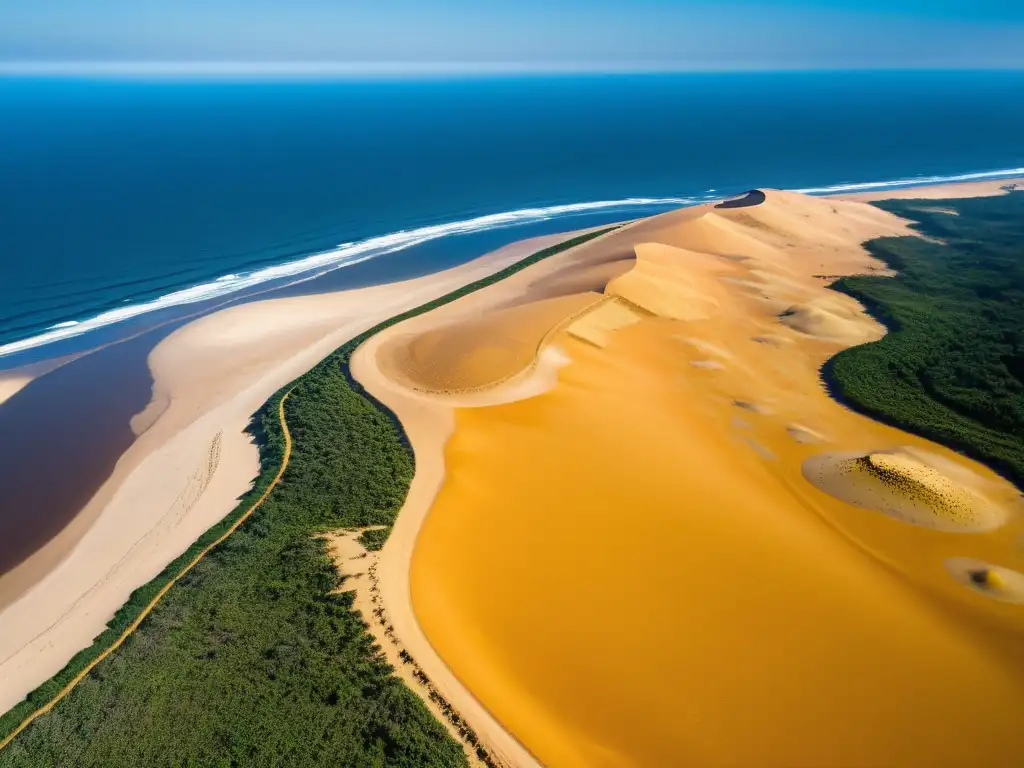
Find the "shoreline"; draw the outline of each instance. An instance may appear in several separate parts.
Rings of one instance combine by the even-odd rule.
[[[573,237],[573,232],[521,240],[452,269],[403,282],[329,293],[256,301],[213,312],[179,328],[150,352],[149,365],[154,377],[153,397],[135,424],[151,423],[123,454],[93,500],[73,519],[84,526],[70,553],[53,560],[47,545],[32,558],[49,573],[16,601],[0,610],[1,619],[19,630],[0,639],[0,673],[5,681],[0,711],[6,711],[30,691],[59,671],[77,650],[87,646],[134,589],[152,578],[234,508],[258,472],[257,450],[243,431],[252,415],[276,391],[351,338],[379,322],[498,271],[551,244]],[[945,198],[1002,194],[1002,187],[1020,180],[999,180],[831,196],[843,199]],[[408,515],[400,515],[394,528],[405,532],[381,554],[388,564],[381,588],[389,605],[399,605],[409,594],[401,595],[402,562],[408,563],[418,528]],[[215,442],[219,443],[217,469],[195,482]],[[420,454],[410,494],[430,494],[430,477],[420,482]],[[8,378],[8,389],[21,388],[41,374]],[[386,338],[387,331],[362,346],[357,357]],[[423,635],[413,617],[405,633]],[[498,752],[513,754],[518,744],[514,739]],[[366,374],[361,362],[356,378]]]

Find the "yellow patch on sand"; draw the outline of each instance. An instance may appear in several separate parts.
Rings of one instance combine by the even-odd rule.
[[[632,304],[617,297],[609,297],[584,313],[570,324],[567,330],[569,335],[599,347],[603,347],[608,343],[611,333],[643,320],[643,314]]]
[[[653,218],[606,242],[620,250],[627,235],[640,245],[635,271],[609,283],[612,298],[548,336],[572,361],[543,394],[489,407],[459,408],[445,454],[447,474],[422,528],[412,557],[411,594],[417,618],[431,645],[479,701],[546,766],[868,765],[945,766],[1014,764],[1020,754],[1020,714],[1024,709],[1024,612],[1008,598],[1016,593],[1012,573],[1023,571],[1021,495],[991,471],[936,445],[855,414],[832,401],[818,383],[821,364],[841,346],[881,335],[882,328],[828,292],[820,276],[869,271],[878,265],[859,245],[867,237],[904,233],[900,220],[864,205],[769,192],[762,206],[717,211],[707,206]],[[828,313],[792,327],[736,280],[758,282],[753,270],[783,276],[794,306]],[[992,600],[980,600],[946,564],[958,556],[987,563],[984,587]],[[735,275],[692,268],[713,261],[729,266]],[[676,249],[704,254],[689,264]],[[825,434],[832,454],[820,456]]]

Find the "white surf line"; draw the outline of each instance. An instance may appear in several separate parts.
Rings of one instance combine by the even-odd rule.
[[[617,200],[597,201],[533,208],[527,208],[397,232],[339,245],[333,249],[281,264],[247,273],[225,275],[212,281],[169,293],[150,301],[120,307],[81,321],[65,321],[52,326],[42,333],[23,339],[0,345],[0,357],[82,335],[91,331],[165,308],[208,300],[271,281],[300,276],[319,270],[317,275],[421,244],[428,241],[452,235],[475,233],[549,220],[557,217],[590,212],[657,206],[684,205],[698,202],[698,198],[680,197],[654,198],[635,197]]]
[[[994,180],[1024,176],[1024,168],[1009,169],[944,176],[925,176],[889,181],[846,183],[823,187],[809,188],[790,190],[796,192],[806,194],[831,194],[841,192],[872,191],[894,188],[912,188],[918,186],[927,186],[939,184],[948,184],[973,181]]]
[[[13,354],[82,335],[94,330],[165,308],[208,300],[274,280],[296,277],[296,282],[317,277],[321,274],[450,235],[474,233],[549,220],[557,217],[597,211],[666,205],[693,205],[721,196],[709,191],[697,196],[652,198],[638,197],[521,209],[397,232],[339,245],[333,249],[248,273],[224,275],[212,281],[169,293],[150,301],[120,307],[81,321],[67,321],[55,324],[42,333],[0,346],[0,358]],[[795,189],[799,193],[818,195],[987,180],[1024,176],[1024,167],[1000,170],[941,176],[926,176],[887,181],[843,183],[829,186]]]

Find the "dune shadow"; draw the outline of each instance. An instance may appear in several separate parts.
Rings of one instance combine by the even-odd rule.
[[[715,205],[716,209],[732,209],[758,206],[765,202],[767,196],[763,191],[754,189],[747,192],[741,197],[724,201]]]

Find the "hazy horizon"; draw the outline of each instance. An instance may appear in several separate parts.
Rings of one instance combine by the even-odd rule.
[[[0,0],[0,74],[292,73],[321,74],[716,71],[915,69],[1024,69],[1024,5],[997,0],[782,0],[769,3],[741,0],[714,3],[703,0],[566,0],[557,4],[526,0],[512,6],[492,0],[437,0],[428,4],[411,0],[383,0],[371,6],[351,1],[301,0],[285,9],[264,0],[187,0],[132,3],[127,0],[97,0],[86,7],[71,0],[46,0],[18,5]]]

